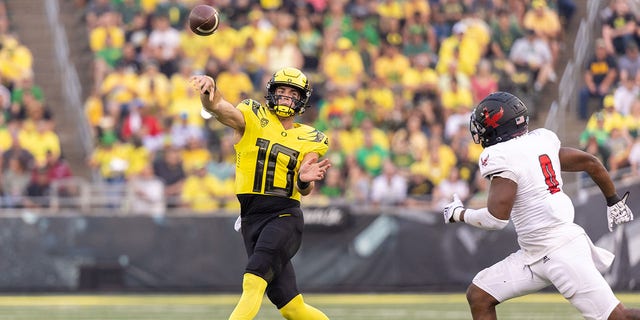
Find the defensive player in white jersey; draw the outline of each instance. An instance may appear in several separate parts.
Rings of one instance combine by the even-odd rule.
[[[483,270],[476,275],[466,293],[473,319],[497,319],[495,306],[506,300],[538,291],[552,284],[587,319],[640,319],[640,310],[626,308],[616,297],[601,273],[610,266],[614,258],[613,254],[594,245],[583,228],[574,223],[574,207],[569,197],[563,192],[560,171],[586,171],[604,194],[607,202],[607,214],[610,230],[616,225],[633,219],[633,213],[626,204],[628,192],[621,199],[606,169],[597,158],[590,154],[574,148],[563,147],[555,133],[546,129],[528,130],[528,110],[520,99],[506,92],[497,92],[489,95],[479,103],[471,115],[470,130],[475,142],[482,144],[484,149],[479,160],[480,171],[483,177],[490,180],[487,207],[480,209],[466,209],[456,195],[444,210],[445,223],[462,222],[484,229],[495,230],[504,228],[511,218],[515,227],[520,249],[494,265]]]

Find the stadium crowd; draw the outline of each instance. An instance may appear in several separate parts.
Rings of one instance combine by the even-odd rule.
[[[45,207],[49,205],[48,201],[52,183],[72,176],[71,169],[62,156],[59,136],[56,132],[52,113],[45,99],[42,88],[34,82],[33,69],[33,56],[31,50],[19,41],[19,37],[11,32],[9,15],[4,1],[0,1],[0,109],[0,147],[1,157],[0,190],[2,195],[0,203],[1,207]],[[72,192],[72,189],[56,190],[58,192]]]
[[[580,90],[577,109],[579,118],[587,121],[586,126],[579,138],[580,147],[600,158],[615,178],[638,177],[640,161],[640,140],[639,136],[640,120],[640,56],[638,47],[640,43],[640,29],[637,18],[637,4],[624,0],[611,1],[599,12],[602,26],[599,38],[594,41],[593,55],[587,59],[584,69],[584,81]]]
[[[213,120],[205,122],[200,116],[200,102],[196,91],[187,84],[192,74],[206,74],[218,78],[224,98],[235,103],[249,97],[263,102],[260,93],[272,72],[286,65],[302,69],[311,79],[314,101],[300,121],[309,122],[329,136],[332,170],[307,203],[345,201],[356,204],[428,206],[438,211],[455,191],[465,201],[483,200],[487,183],[477,177],[477,158],[482,148],[472,142],[468,129],[469,111],[487,94],[500,89],[523,97],[534,111],[537,98],[557,79],[556,72],[566,26],[570,25],[576,6],[572,0],[383,0],[78,0],[89,35],[88,43],[94,57],[93,84],[83,109],[94,132],[95,151],[88,161],[106,183],[134,189],[140,211],[150,210],[148,204],[159,203],[205,212],[222,208],[238,208],[233,194],[234,156],[232,132]],[[33,83],[30,53],[15,55],[16,50],[29,52],[9,30],[6,19],[0,18],[0,33],[3,45],[0,54],[1,69],[0,101],[5,111],[0,141],[3,152],[3,176],[22,170],[23,180],[36,181],[36,173],[55,165],[64,166],[59,142],[40,87]],[[609,169],[637,168],[639,151],[632,152],[634,126],[626,125],[621,133],[588,121],[583,147],[601,154]],[[616,8],[629,0],[613,0],[603,13],[603,40],[608,54],[622,60],[634,46],[617,51],[619,44],[618,16],[626,18],[637,36],[636,16]],[[213,36],[201,37],[192,33],[186,25],[190,9],[197,4],[210,4],[219,10],[222,24]],[[604,93],[586,95],[587,100],[598,95],[607,104],[606,95],[623,96],[617,92],[637,90],[636,72],[618,72]],[[12,162],[6,150],[23,149],[35,159],[28,167],[5,170]],[[630,95],[614,99],[617,111],[626,102],[627,118],[640,113],[640,102],[636,108],[629,107]],[[51,144],[31,143],[18,136],[50,135]],[[594,112],[593,119],[607,118],[606,107]],[[625,141],[627,155],[617,154]],[[3,185],[4,196],[13,190]],[[624,64],[616,61],[615,70]]]

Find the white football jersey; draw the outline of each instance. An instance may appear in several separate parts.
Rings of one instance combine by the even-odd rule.
[[[518,237],[519,244],[525,253],[528,263],[532,263],[540,259],[547,253],[567,242],[585,231],[574,222],[574,207],[570,199],[562,190],[562,182],[559,152],[561,145],[560,141],[555,133],[546,129],[537,129],[517,138],[493,145],[483,150],[479,159],[479,168],[483,177],[490,179],[494,176],[498,176],[512,180],[517,183],[517,193],[511,215]]]

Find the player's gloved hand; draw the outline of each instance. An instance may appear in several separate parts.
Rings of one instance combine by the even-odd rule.
[[[607,213],[608,227],[610,232],[613,231],[613,226],[617,225],[634,220],[633,214],[631,210],[626,203],[629,194],[628,190],[621,199],[617,195],[613,197],[607,198]]]
[[[457,194],[453,194],[453,201],[445,206],[443,212],[445,224],[459,222],[460,220],[460,215],[464,208],[463,204]]]
[[[234,228],[236,232],[240,232],[241,228],[241,216],[238,216],[234,224]]]

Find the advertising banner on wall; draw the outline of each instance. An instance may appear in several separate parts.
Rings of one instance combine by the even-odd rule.
[[[26,214],[18,217],[0,217],[0,270],[0,292],[37,291],[174,291],[239,292],[246,258],[240,234],[233,229],[236,216],[185,216],[163,217],[135,216],[94,216],[75,214],[60,216],[41,216]],[[423,292],[464,290],[476,273],[518,249],[514,230],[511,224],[501,231],[485,231],[463,224],[443,225],[441,213],[402,208],[381,208],[371,211],[341,206],[333,207],[305,208],[306,225],[302,247],[294,258],[299,286],[306,292]],[[596,244],[616,253],[616,260],[605,276],[616,290],[637,290],[640,279],[640,224],[637,220],[611,232],[607,230],[604,199],[594,198],[576,207],[576,222],[585,228]],[[636,187],[631,190],[630,207],[640,211],[640,189]]]

